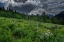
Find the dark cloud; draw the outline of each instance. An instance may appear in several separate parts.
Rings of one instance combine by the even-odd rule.
[[[16,2],[20,2],[24,3],[28,0],[13,0]]]
[[[18,6],[12,7],[10,4],[9,6],[11,9],[16,10],[23,13],[28,13],[32,11],[36,6],[32,4],[28,3],[30,4],[25,4],[20,6],[19,8]]]
[[[49,13],[52,14],[56,14],[63,10],[64,10],[64,0],[0,0],[0,6],[10,7],[11,9],[16,10],[19,12],[26,13],[33,13],[34,15],[34,12],[37,13],[39,13],[39,11],[45,11],[48,15]],[[35,11],[36,11],[37,12],[35,12]]]
[[[40,2],[45,2],[49,0],[47,0],[40,0]]]
[[[48,8],[48,4],[43,4],[42,8],[45,9],[47,9]]]
[[[6,4],[0,3],[0,7],[5,5]]]

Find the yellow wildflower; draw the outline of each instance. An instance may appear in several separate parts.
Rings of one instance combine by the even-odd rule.
[[[47,30],[47,32],[50,32],[50,30]]]

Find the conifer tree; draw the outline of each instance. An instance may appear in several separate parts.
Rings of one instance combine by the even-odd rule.
[[[9,10],[9,7],[7,7],[7,10]]]
[[[2,9],[5,10],[4,6],[3,5]]]
[[[45,14],[47,13],[43,12],[41,16],[41,17],[43,20],[44,23],[46,19],[46,15]]]
[[[15,11],[16,13],[16,10]]]

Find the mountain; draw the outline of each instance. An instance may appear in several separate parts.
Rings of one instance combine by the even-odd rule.
[[[61,12],[54,17],[56,17],[64,19],[64,11]]]

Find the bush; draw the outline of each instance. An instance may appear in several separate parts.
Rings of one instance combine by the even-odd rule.
[[[8,26],[10,30],[14,30],[15,26],[15,24],[12,24],[8,25]]]
[[[24,38],[27,34],[22,30],[20,29],[22,28],[16,28],[14,32],[13,31],[13,35],[15,39],[19,39]]]
[[[0,28],[0,42],[13,42],[13,38],[9,31],[5,30],[7,29]]]

